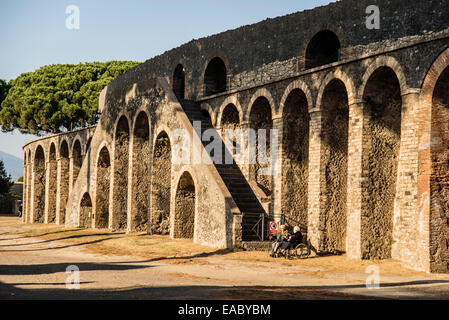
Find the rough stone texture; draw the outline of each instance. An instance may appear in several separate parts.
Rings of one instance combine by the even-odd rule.
[[[309,160],[308,156],[309,150],[309,119],[307,99],[302,91],[298,89],[291,92],[286,101],[283,112],[283,121],[284,121],[282,138],[286,137],[282,142],[282,200],[282,212],[285,217],[285,222],[290,225],[296,225],[300,227],[303,234],[307,233],[308,215],[307,207],[308,205],[308,168]]]
[[[143,111],[137,117],[133,140],[132,167],[132,183],[131,220],[129,224],[131,231],[146,231],[149,214],[150,194],[150,153],[149,130],[149,120],[147,116]]]
[[[56,222],[72,226],[80,226],[81,200],[86,191],[92,198],[95,226],[118,230],[117,226],[129,232],[136,229],[167,233],[173,238],[181,227],[175,223],[178,212],[190,212],[184,219],[189,227],[185,234],[198,243],[219,248],[241,246],[243,217],[215,165],[187,163],[161,167],[160,163],[181,143],[174,133],[178,129],[186,130],[192,143],[190,160],[205,151],[183,108],[180,92],[180,83],[184,84],[185,99],[193,100],[210,115],[212,124],[220,131],[229,128],[271,128],[279,130],[279,170],[269,177],[259,175],[260,166],[250,166],[247,160],[248,142],[242,143],[246,162],[238,165],[269,216],[279,219],[282,213],[305,229],[308,239],[319,249],[333,252],[344,251],[353,259],[379,259],[391,257],[412,268],[430,272],[448,272],[447,185],[448,148],[447,75],[443,73],[449,64],[449,0],[409,1],[367,1],[343,0],[326,6],[258,23],[190,42],[147,61],[114,80],[101,94],[99,108],[102,115],[97,126],[42,138],[25,145],[24,222],[41,222],[51,210],[50,191],[53,178],[50,151],[51,144],[55,143],[57,164]],[[310,40],[321,30],[333,31],[341,43],[341,60],[309,69],[305,69],[306,51]],[[220,58],[226,68],[226,91],[204,98],[204,75],[209,62]],[[382,17],[380,30],[366,30],[365,25],[365,8],[373,3],[379,5]],[[157,138],[161,132],[166,132],[170,147],[163,157],[158,157]],[[181,178],[188,171],[195,191],[177,193]],[[148,144],[145,134],[135,134],[143,127],[137,119],[142,110],[149,116]],[[124,117],[128,125],[126,139],[116,135],[119,117]],[[177,83],[172,83],[173,73],[181,64],[184,72],[176,74]],[[99,161],[105,147],[111,162]],[[160,198],[157,183],[166,186]],[[145,201],[149,187],[152,191],[149,205]],[[80,145],[75,153],[76,140]]]
[[[79,223],[80,227],[89,228],[93,227],[92,226],[92,202],[89,194],[85,193],[82,198],[81,200],[79,217],[80,221]]]
[[[364,145],[363,174],[366,179],[363,184],[362,215],[362,254],[363,258],[382,259],[391,257],[394,203],[396,191],[399,155],[401,136],[401,110],[402,102],[399,83],[393,71],[388,68],[381,68],[373,74],[365,88],[364,97],[366,104],[365,112]]]
[[[189,238],[193,239],[194,233],[195,202],[195,186],[192,178],[189,173],[184,173],[180,178],[176,193],[175,208],[174,235],[175,238]]]
[[[151,234],[169,234],[170,230],[170,203],[171,181],[171,176],[167,173],[171,172],[171,148],[169,139],[165,132],[156,138],[156,144],[153,156],[152,188],[152,196],[151,219]]]
[[[322,235],[321,250],[329,252],[344,252],[346,235],[347,189],[348,143],[348,128],[349,114],[347,93],[344,83],[338,80],[335,80],[328,85],[324,93],[321,107],[326,116],[322,120],[322,124],[321,137],[322,141],[321,156],[321,164],[323,173],[322,177],[321,208],[321,218],[320,227]]]

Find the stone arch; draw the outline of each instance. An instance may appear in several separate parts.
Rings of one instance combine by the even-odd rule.
[[[33,172],[34,178],[34,195],[33,204],[34,208],[33,223],[44,223],[45,213],[46,173],[46,161],[45,157],[44,148],[40,145],[38,145],[35,151],[34,162],[34,168]]]
[[[191,174],[186,170],[181,176],[177,184],[175,199],[174,231],[174,238],[180,238],[193,239],[194,237],[196,202],[196,192],[195,183]]]
[[[169,136],[165,131],[161,131],[156,137],[154,144],[152,167],[151,188],[151,215],[150,230],[151,234],[169,234],[170,230],[170,206],[171,184],[171,145]]]
[[[267,160],[270,159],[271,153],[270,131],[273,127],[272,112],[273,105],[271,105],[269,99],[264,96],[260,96],[250,105],[249,116],[249,120],[250,128],[255,131],[255,144],[249,143],[248,146],[250,153],[251,163],[249,167],[249,176],[250,180],[255,182],[260,189],[264,192],[266,196],[271,196],[273,189],[273,175],[265,171],[270,167],[270,163],[263,163],[258,155],[266,156]],[[259,130],[265,130],[265,143],[259,138]],[[265,152],[261,151],[265,148]]]
[[[59,167],[60,165],[59,174],[59,205],[58,220],[59,224],[65,224],[65,211],[68,199],[70,179],[69,170],[70,170],[69,149],[67,140],[63,139],[61,143],[59,149]]]
[[[111,162],[109,150],[105,145],[100,150],[97,158],[96,165],[96,187],[95,204],[94,223],[94,227],[100,229],[104,228],[108,228],[109,224],[109,199],[110,195],[111,173]]]
[[[81,139],[75,139],[75,140],[72,147],[72,178],[72,187],[73,187],[78,177],[82,164],[82,148]]]
[[[232,95],[232,96],[227,97],[223,103],[221,105],[219,109],[216,124],[216,126],[221,127],[222,125],[223,110],[230,104],[235,105],[233,106],[237,109],[239,116],[239,123],[242,123],[243,119],[243,111],[239,101],[236,95]]]
[[[295,89],[299,89],[304,95],[306,99],[308,110],[311,110],[313,107],[313,101],[311,92],[308,86],[304,81],[300,80],[294,80],[294,81],[290,83],[284,91],[278,111],[276,117],[281,117],[281,119],[284,115],[284,111],[287,98],[289,98],[291,94]]]
[[[374,72],[376,72],[379,68],[384,67],[388,67],[393,70],[398,80],[400,87],[402,95],[406,93],[408,88],[407,83],[406,77],[402,67],[398,61],[394,57],[388,56],[379,56],[370,64],[364,74],[362,80],[362,84],[359,89],[358,94],[359,97],[363,97],[366,89],[367,84]]]
[[[185,97],[185,91],[186,79],[185,68],[183,64],[179,63],[175,68],[173,73],[172,84],[173,91],[175,95],[178,99],[184,99]]]
[[[127,211],[128,187],[129,148],[130,132],[129,120],[126,115],[122,115],[116,124],[114,138],[114,177],[112,205],[112,230],[117,231],[123,231],[127,229],[128,214]]]
[[[148,227],[147,225],[149,213],[150,191],[150,152],[151,154],[149,136],[150,136],[149,117],[145,111],[141,111],[137,115],[134,121],[132,161],[133,161],[132,170],[132,188],[131,211],[131,223],[130,228],[134,231],[146,231]]]
[[[49,185],[48,191],[47,218],[47,223],[54,223],[56,220],[56,209],[57,187],[57,168],[56,149],[55,144],[53,141],[50,145],[49,153],[49,157],[48,168],[49,172],[48,179],[49,177],[48,187]]]
[[[25,223],[27,223],[31,222],[30,220],[32,201],[31,197],[31,193],[32,185],[31,187],[32,179],[32,163],[31,148],[28,148],[28,152],[27,150],[28,155],[27,160],[28,158],[28,171],[27,180],[26,195],[26,210],[24,215]]]
[[[399,156],[401,137],[401,117],[402,107],[401,84],[396,73],[392,68],[382,65],[373,72],[364,86],[363,96],[364,108],[363,139],[364,147],[362,157],[362,178],[364,182],[362,186],[361,243],[362,259],[382,259],[391,258],[391,253],[393,238],[393,219],[399,161]]]
[[[320,102],[322,114],[321,125],[321,158],[323,193],[321,205],[322,245],[322,250],[335,253],[344,252],[346,248],[347,202],[348,153],[349,115],[349,96],[347,86],[340,78],[333,78],[326,86],[323,91]]]
[[[203,80],[203,84],[204,96],[208,96],[220,93],[226,91],[227,87],[227,77],[228,69],[224,61],[219,57],[214,57],[208,62],[204,72]]]
[[[92,210],[92,201],[89,193],[85,192],[80,202],[79,217],[79,226],[83,228],[91,228],[92,226],[92,217],[93,219]]]
[[[307,233],[308,217],[308,179],[309,145],[309,115],[308,110],[310,104],[306,95],[302,89],[297,88],[293,88],[283,100],[281,112],[283,121],[282,144],[282,175],[281,198],[281,206],[284,213],[285,221],[287,224],[300,227],[303,234]]]
[[[344,84],[348,99],[348,105],[352,105],[356,101],[357,97],[357,92],[353,81],[346,73],[339,69],[338,70],[329,72],[325,77],[321,83],[318,93],[316,103],[316,110],[320,110],[322,103],[324,91],[328,87],[329,83],[336,79],[340,80]]]
[[[264,88],[260,88],[252,95],[246,111],[247,112],[243,114],[243,122],[247,122],[250,121],[250,117],[251,113],[256,101],[260,98],[264,98],[269,102],[270,108],[270,117],[273,118],[275,117],[275,103],[270,91],[268,89]]]
[[[449,254],[449,226],[447,222],[449,218],[449,188],[448,184],[449,178],[449,136],[448,132],[449,114],[449,48],[441,53],[429,69],[423,82],[420,100],[420,106],[418,110],[419,128],[418,133],[419,137],[419,152],[418,161],[419,165],[418,188],[420,219],[419,223],[424,226],[419,240],[424,241],[429,246],[421,254],[431,264],[427,266],[430,272],[448,273],[448,267],[446,259]],[[429,226],[428,231],[424,232]]]
[[[325,29],[318,32],[311,38],[307,45],[305,52],[305,65],[306,69],[309,69],[329,64],[340,60],[341,50],[341,42],[337,34],[330,30]]]

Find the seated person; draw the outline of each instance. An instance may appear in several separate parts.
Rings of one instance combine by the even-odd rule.
[[[302,243],[303,237],[298,226],[295,226],[293,232],[293,234],[287,238],[287,239],[282,242],[280,249],[285,251],[293,247],[295,247],[299,244]]]
[[[277,253],[281,245],[289,236],[288,232],[285,225],[281,225],[277,231],[275,235],[275,242],[273,242],[272,246],[272,250],[270,256],[272,257],[276,256]]]

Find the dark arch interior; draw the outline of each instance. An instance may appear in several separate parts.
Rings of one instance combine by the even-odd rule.
[[[175,69],[173,76],[173,90],[175,94],[178,99],[184,99],[185,97],[185,69],[183,65],[179,64]]]
[[[399,81],[394,71],[388,67],[381,67],[372,74],[366,85],[363,97],[366,109],[363,130],[363,140],[369,148],[362,158],[363,178],[365,182],[362,187],[362,219],[361,242],[362,257],[366,259],[384,259],[391,258],[391,252],[393,240],[393,220],[400,147],[401,133],[401,121],[402,99]]]
[[[227,72],[225,64],[220,58],[216,57],[210,61],[206,69],[204,77],[204,92],[205,96],[211,95],[226,91]]]
[[[306,54],[306,67],[307,69],[316,67],[328,64],[334,62],[339,61],[340,57],[340,52],[341,48],[339,39],[334,33],[328,30],[324,30],[317,33],[310,41],[307,47]]]
[[[193,239],[194,235],[195,202],[195,187],[194,182],[192,177],[189,172],[184,172],[179,181],[176,193],[175,206],[175,219],[174,238],[180,238]]]
[[[266,134],[265,144],[266,142],[266,156],[270,158],[270,131],[273,127],[271,108],[269,101],[264,97],[258,97],[251,108],[250,117],[250,125],[251,129],[255,130],[256,138],[256,146],[249,146],[250,150],[250,154],[256,156],[254,164],[250,164],[250,180],[255,181],[259,188],[264,192],[266,196],[271,196],[273,184],[272,175],[263,173],[262,171],[270,167],[270,163],[260,163],[259,152],[261,151],[262,143],[259,138],[259,130],[264,129]]]
[[[103,147],[99,154],[97,166],[96,189],[96,209],[94,219],[94,224],[96,228],[108,228],[109,220],[109,197],[110,183],[111,165],[109,152],[107,148]]]
[[[321,104],[323,113],[321,137],[322,141],[321,161],[325,171],[324,180],[324,188],[323,193],[325,197],[322,205],[324,214],[322,218],[323,232],[323,240],[321,250],[334,253],[340,253],[346,251],[347,199],[348,150],[349,107],[348,104],[348,94],[344,83],[341,80],[335,79],[327,85],[324,91]]]
[[[56,152],[56,148],[53,142],[50,147],[49,160],[48,166],[49,170],[49,186],[48,193],[49,191],[48,202],[48,218],[47,223],[54,223],[56,219],[56,207],[57,185],[57,171]]]
[[[306,95],[299,89],[295,89],[289,95],[285,102],[283,113],[283,133],[282,150],[283,154],[282,173],[282,206],[285,217],[285,221],[288,225],[295,226],[299,226],[304,236],[307,232],[308,213],[308,186],[309,122],[308,105]]]
[[[42,223],[44,222],[45,198],[46,173],[45,170],[45,156],[43,148],[40,146],[38,146],[35,153],[34,166],[34,215],[33,222]]]
[[[82,151],[81,144],[79,140],[76,140],[73,147],[73,177],[72,186],[74,185],[77,179],[80,170],[82,165]]]
[[[170,228],[170,214],[171,168],[171,149],[169,137],[166,132],[161,132],[156,139],[153,154],[153,162],[151,184],[151,219],[150,230],[152,234],[169,234]]]
[[[145,112],[141,112],[136,119],[133,140],[133,158],[132,187],[131,226],[132,231],[146,231],[148,222],[150,194],[150,154],[149,131],[149,122],[148,117]]]
[[[60,161],[61,165],[60,178],[60,186],[59,190],[60,194],[59,217],[59,223],[64,225],[65,221],[65,209],[67,202],[68,198],[69,186],[69,151],[68,144],[65,140],[61,143],[60,152]]]

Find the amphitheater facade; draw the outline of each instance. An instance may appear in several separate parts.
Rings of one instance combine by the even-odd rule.
[[[116,79],[101,92],[99,106],[100,117],[96,126],[44,137],[24,145],[24,223],[50,223],[89,228],[107,228],[112,231],[145,231],[151,234],[168,234],[173,238],[190,238],[197,243],[218,248],[233,248],[264,239],[267,221],[275,220],[299,226],[314,246],[322,252],[345,253],[352,259],[396,259],[407,267],[428,272],[449,272],[449,21],[449,1],[387,1],[344,0],[325,6],[265,21],[190,42],[145,62]],[[276,154],[271,174],[262,173],[267,163],[248,161],[248,149],[259,149],[260,139],[225,139],[226,129],[278,132],[276,141],[266,140],[267,154]],[[211,155],[208,143],[213,140],[223,146],[223,155],[245,154],[242,161],[228,163],[194,162],[193,157]],[[366,7],[376,5],[380,12],[380,29],[368,29]],[[176,162],[172,159],[187,150],[187,161]],[[176,133],[187,132],[187,138]]]

